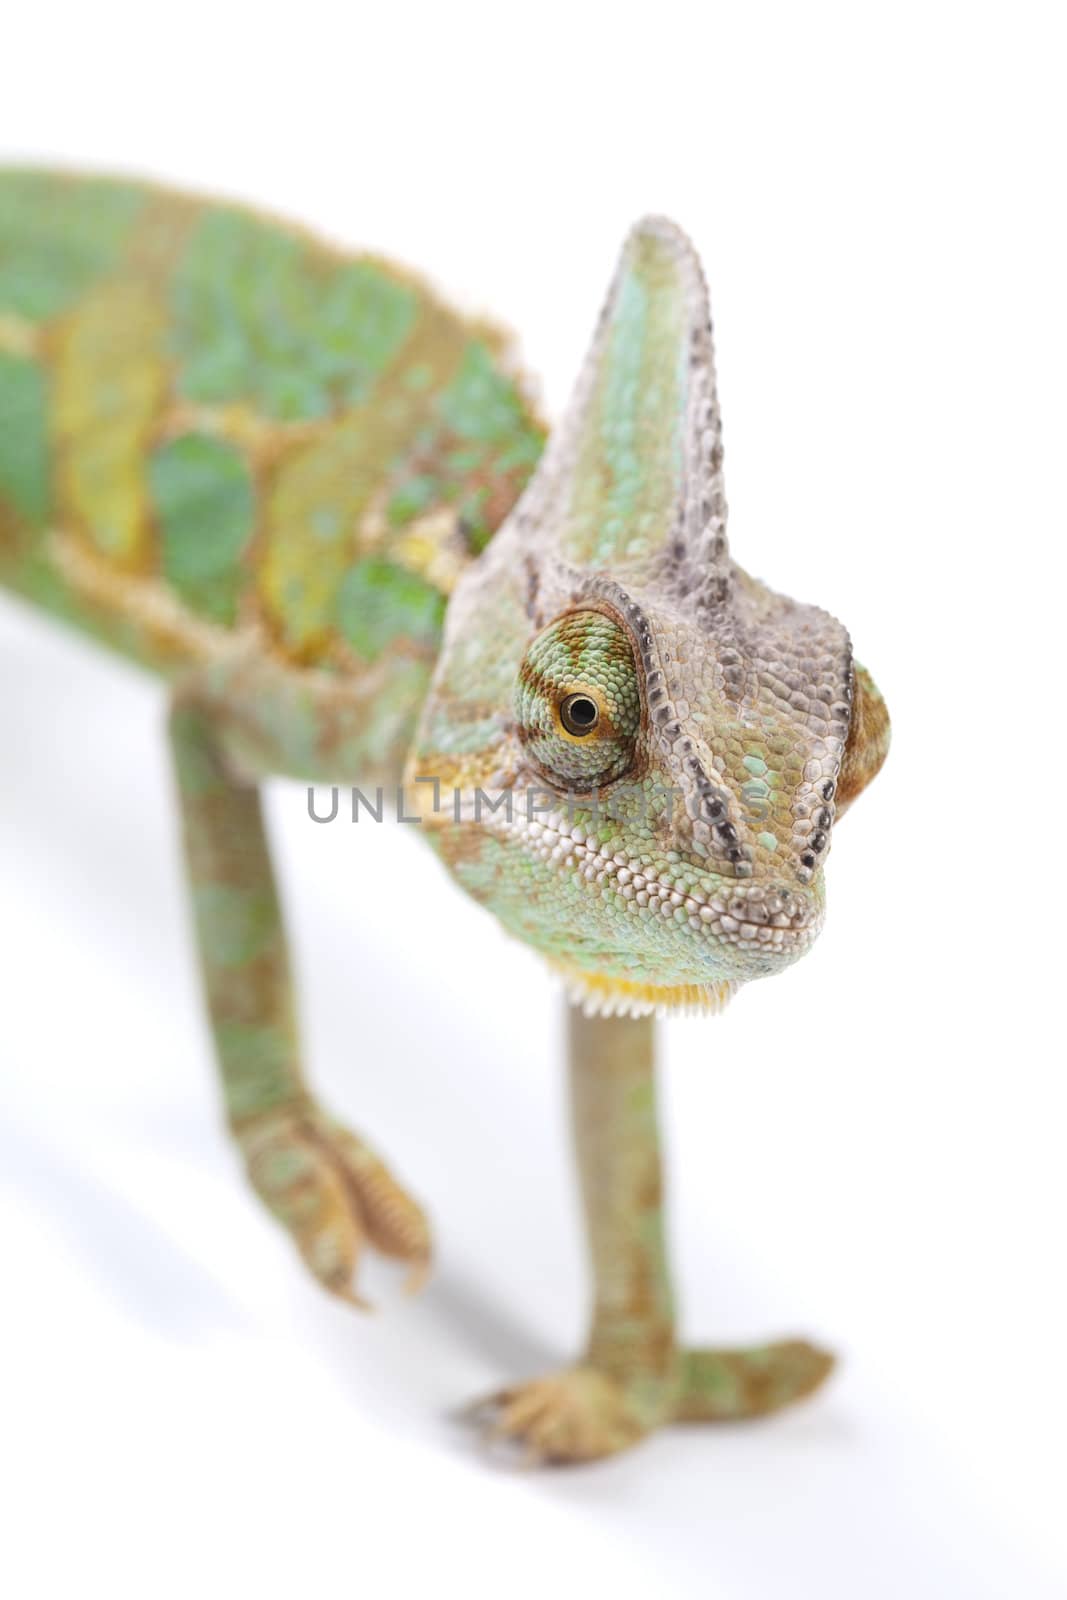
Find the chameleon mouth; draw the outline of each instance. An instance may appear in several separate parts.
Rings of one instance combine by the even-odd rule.
[[[822,908],[813,895],[776,883],[743,883],[711,874],[683,889],[657,876],[652,868],[635,862],[608,843],[599,843],[560,813],[531,821],[514,820],[507,826],[521,832],[527,850],[544,861],[577,872],[593,887],[611,886],[634,912],[655,913],[687,924],[690,931],[755,957],[757,967],[799,955],[812,943],[822,925]],[[716,984],[681,985],[684,990],[715,988]]]

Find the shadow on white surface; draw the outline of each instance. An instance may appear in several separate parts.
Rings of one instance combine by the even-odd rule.
[[[81,1272],[96,1279],[121,1313],[158,1335],[179,1339],[248,1328],[224,1285],[187,1252],[180,1239],[157,1226],[139,1205],[137,1194],[114,1187],[80,1163],[78,1150],[50,1147],[36,1129],[6,1117],[0,1128],[0,1167],[20,1198],[20,1206],[37,1211],[70,1254],[76,1254]]]

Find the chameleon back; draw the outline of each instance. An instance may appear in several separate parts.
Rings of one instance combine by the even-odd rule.
[[[231,648],[238,634],[292,666],[406,678],[416,700],[437,652],[447,594],[517,500],[542,449],[543,431],[497,331],[450,311],[420,280],[376,258],[340,255],[299,231],[246,210],[131,182],[19,170],[0,172],[0,581],[142,662],[169,674]]]

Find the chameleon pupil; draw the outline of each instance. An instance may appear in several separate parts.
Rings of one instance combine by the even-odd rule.
[[[599,717],[597,704],[588,695],[574,694],[567,697],[561,705],[560,714],[563,725],[568,732],[577,737],[585,736],[595,728]]]

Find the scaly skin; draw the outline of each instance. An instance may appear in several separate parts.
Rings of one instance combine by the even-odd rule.
[[[586,1349],[579,1363],[561,1373],[504,1389],[482,1404],[494,1434],[522,1444],[530,1456],[553,1461],[589,1460],[620,1451],[665,1422],[680,1420],[737,1420],[769,1413],[810,1393],[830,1371],[833,1358],[802,1340],[745,1350],[682,1350],[677,1346],[663,1222],[663,1189],[655,1106],[653,1023],[648,1019],[589,1017],[573,1006],[569,1016],[573,1117],[596,1294]]]
[[[495,1429],[544,1460],[587,1460],[622,1449],[664,1422],[756,1416],[812,1392],[831,1359],[801,1339],[735,1351],[678,1349],[664,1243],[650,1012],[721,1007],[741,982],[774,972],[809,949],[823,918],[823,870],[834,820],[879,770],[889,740],[885,706],[837,620],[750,580],[727,555],[719,422],[706,291],[693,247],[671,223],[649,218],[630,234],[570,411],[542,456],[543,430],[498,332],[451,312],[419,280],[378,259],[345,257],[270,218],[138,184],[31,172],[0,172],[0,581],[173,682],[171,735],[198,945],[229,1122],[255,1188],[324,1287],[356,1302],[359,1258],[368,1247],[405,1263],[418,1282],[431,1257],[425,1217],[369,1147],[317,1104],[301,1067],[285,941],[257,789],[271,772],[369,789],[407,777],[407,801],[457,882],[561,971],[582,1007],[569,1012],[574,1121],[595,1287],[590,1337],[581,1362],[559,1374],[502,1391],[487,1404]]]

